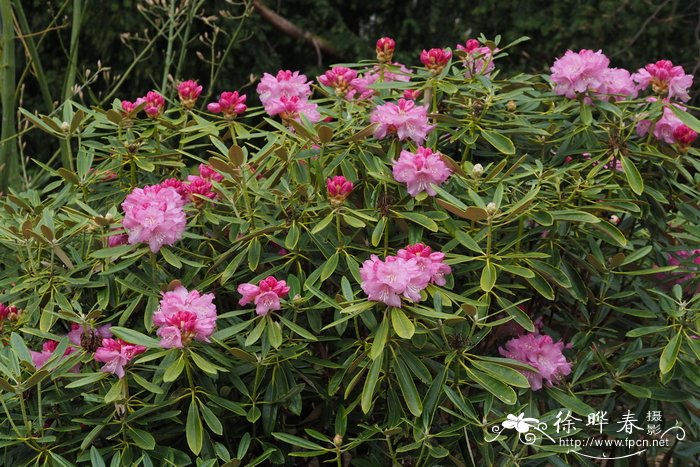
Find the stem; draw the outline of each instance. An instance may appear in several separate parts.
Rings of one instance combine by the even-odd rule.
[[[9,1],[3,0],[0,3],[0,12],[2,27],[2,52],[0,101],[2,105],[2,123],[0,135],[0,192],[6,192],[9,186],[15,185],[15,181],[19,179],[18,174],[19,164],[17,146],[15,139],[17,135],[15,119],[15,93],[16,84],[15,77],[15,53],[13,17],[12,7]]]
[[[335,213],[336,215],[336,231],[338,243],[338,251],[342,251],[344,248],[344,239],[341,231],[340,212],[340,208],[337,208]]]
[[[68,100],[72,95],[72,89],[74,85],[77,71],[77,61],[80,31],[82,19],[82,0],[73,0],[73,14],[71,28],[71,38],[70,47],[68,68],[63,87],[63,100]]]
[[[166,51],[165,62],[163,69],[163,73],[160,91],[161,95],[165,95],[165,90],[166,90],[168,74],[173,60],[173,44],[175,40],[175,25],[176,21],[175,10],[175,0],[171,0],[168,14],[169,22],[167,45]]]
[[[192,2],[189,3],[189,9],[187,13],[186,25],[182,42],[179,56],[178,61],[175,72],[175,77],[181,77],[181,72],[185,57],[186,57],[187,47],[189,40],[191,28],[192,23],[194,23],[194,14],[197,9],[202,5],[202,1],[196,2],[198,3]]]

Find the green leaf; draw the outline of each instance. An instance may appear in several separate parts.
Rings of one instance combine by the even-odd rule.
[[[648,326],[644,327],[639,327],[629,331],[626,333],[626,337],[634,337],[632,338],[639,337],[645,335],[659,333],[669,328],[666,326]]]
[[[600,222],[593,225],[593,228],[597,229],[601,231],[607,235],[612,241],[611,243],[623,247],[627,246],[627,240],[623,233],[615,226],[611,223],[605,220],[601,220]]]
[[[396,375],[398,380],[400,389],[409,410],[413,415],[417,417],[421,415],[423,409],[421,400],[412,377],[408,369],[401,359],[396,359],[394,367],[396,371]]]
[[[326,451],[330,449],[327,449],[322,446],[304,438],[299,437],[291,434],[280,432],[273,432],[272,435],[279,440],[284,442],[304,449],[313,450],[321,450]]]
[[[312,334],[300,326],[289,320],[288,320],[281,316],[279,316],[281,323],[292,331],[300,336],[305,339],[311,341],[318,341],[317,337]]]
[[[593,121],[591,109],[591,106],[583,102],[581,102],[580,110],[580,114],[581,120],[584,125],[589,126],[591,125]]]
[[[170,365],[165,371],[163,375],[163,382],[171,382],[177,379],[184,369],[185,363],[184,358],[182,354],[180,355],[174,364]]]
[[[635,194],[640,195],[644,192],[644,185],[643,180],[638,170],[632,161],[629,157],[621,156],[621,160],[624,172],[631,189]]]
[[[266,327],[267,321],[264,317],[260,317],[258,323],[248,336],[245,341],[245,347],[249,347],[258,341]]]
[[[382,238],[383,233],[387,223],[387,217],[382,217],[377,223],[372,233],[371,240],[371,244],[376,247],[380,242]]]
[[[635,397],[644,399],[648,399],[652,397],[652,391],[645,387],[627,383],[623,382],[619,382],[620,386],[624,390]]]
[[[280,347],[283,341],[283,337],[281,331],[281,327],[279,322],[270,320],[270,321],[267,327],[267,331],[268,341],[272,347],[276,349]]]
[[[436,222],[430,218],[423,214],[418,213],[414,212],[398,212],[392,211],[395,215],[409,220],[420,225],[433,232],[437,232],[439,228]]]
[[[323,230],[331,223],[334,218],[334,213],[330,213],[313,228],[310,233],[313,235],[317,234]]]
[[[204,404],[200,403],[200,408],[201,414],[205,422],[212,432],[218,435],[223,435],[223,425],[213,411]]]
[[[699,120],[689,113],[679,108],[675,105],[668,106],[677,117],[687,126],[696,132],[700,133],[700,120]]]
[[[193,398],[190,404],[186,421],[186,437],[187,443],[191,451],[195,454],[199,454],[202,448],[203,440],[203,428],[198,407]]]
[[[140,345],[150,348],[160,348],[160,341],[132,329],[112,326],[109,330],[116,336],[131,344]]]
[[[480,281],[480,286],[483,291],[488,292],[492,290],[496,282],[497,276],[496,268],[488,260],[482,270]]]
[[[163,394],[164,392],[161,387],[156,384],[150,382],[140,376],[136,373],[130,374],[130,378],[134,380],[138,384],[150,392],[156,394]]]
[[[93,445],[90,449],[90,459],[92,467],[105,467],[105,463],[104,460],[96,447]]]
[[[339,254],[336,252],[326,261],[322,267],[320,277],[321,282],[323,282],[331,276],[335,271],[337,267],[339,259]]]
[[[254,237],[251,241],[248,247],[248,266],[251,271],[254,271],[257,267],[259,262],[260,256],[261,246],[259,241],[257,237]]]
[[[508,367],[487,361],[473,360],[470,362],[476,367],[497,379],[509,385],[524,388],[530,388],[529,380],[518,371]]]
[[[511,155],[515,154],[515,147],[512,141],[507,137],[501,134],[494,131],[486,130],[482,129],[481,134],[488,142],[500,152],[507,155]]]
[[[585,416],[596,411],[594,409],[576,397],[569,395],[558,389],[554,388],[547,388],[547,393],[555,400],[564,407],[579,415]]]
[[[361,394],[361,409],[366,415],[370,411],[372,404],[372,400],[378,381],[380,372],[383,362],[383,351],[371,363],[367,378]]]
[[[300,233],[299,229],[295,221],[289,231],[285,239],[285,247],[289,250],[294,250],[297,245],[299,239]]]
[[[138,447],[145,450],[153,450],[156,444],[155,439],[151,434],[144,430],[133,428],[130,427],[128,431],[131,438]]]
[[[407,339],[411,339],[415,332],[415,326],[402,309],[391,307],[391,317],[393,328],[397,335],[402,338]]]
[[[661,374],[666,374],[672,370],[677,360],[680,349],[681,341],[681,333],[676,333],[670,340],[662,352],[659,362],[659,367]]]
[[[371,347],[369,355],[372,360],[375,360],[383,354],[384,348],[386,344],[389,329],[388,320],[385,315],[384,318],[377,328],[375,332],[374,340]]]
[[[122,245],[114,247],[105,248],[94,251],[90,254],[91,257],[99,259],[104,258],[109,258],[122,256],[132,251],[135,247],[135,245]]]
[[[206,359],[194,351],[190,351],[189,355],[192,359],[192,360],[198,368],[207,373],[215,375],[220,371],[225,369],[210,362]]]
[[[551,211],[549,214],[556,220],[563,221],[567,221],[587,223],[596,223],[601,222],[599,218],[589,213],[581,211],[573,210],[560,210],[558,211]]]
[[[86,374],[82,377],[73,381],[65,386],[65,388],[74,388],[81,387],[86,385],[91,384],[103,379],[107,376],[107,373],[101,372],[97,372],[99,373],[94,373]]]
[[[182,267],[182,261],[178,257],[178,256],[171,252],[169,248],[164,247],[159,250],[166,262],[167,262],[178,270]]]
[[[535,273],[535,277],[531,278],[526,278],[526,280],[538,293],[544,297],[549,300],[554,300],[554,292],[551,286],[539,273]]]
[[[485,389],[507,405],[513,405],[518,401],[514,390],[504,383],[492,377],[487,374],[477,370],[467,368],[467,374],[484,389]]]

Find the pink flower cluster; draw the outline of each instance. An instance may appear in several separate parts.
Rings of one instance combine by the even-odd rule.
[[[423,49],[420,55],[420,60],[427,69],[434,75],[439,74],[449,62],[452,56],[452,52],[449,49],[433,48],[427,51]]]
[[[128,233],[128,243],[133,244],[144,242],[148,243],[152,252],[158,252],[163,245],[171,245],[181,238],[186,226],[186,216],[183,208],[185,201],[177,190],[169,186],[154,185],[141,188],[135,188],[125,199],[121,206],[124,213],[123,225]]]
[[[567,361],[562,352],[566,345],[561,341],[554,343],[550,336],[535,332],[522,335],[506,342],[505,348],[499,347],[499,353],[504,357],[513,359],[534,367],[538,372],[521,371],[528,380],[532,389],[536,391],[542,388],[544,380],[550,386],[559,381],[565,376],[571,374],[571,363]]]
[[[121,339],[106,338],[102,340],[101,346],[96,351],[94,357],[95,361],[104,363],[101,369],[102,372],[106,372],[116,374],[120,379],[124,377],[125,373],[124,368],[134,357],[146,351],[146,347],[139,345],[131,344]]]
[[[659,273],[654,276],[668,285],[677,284],[683,284],[697,277],[697,272],[700,266],[700,249],[695,249],[691,250],[682,250],[667,254],[667,266],[678,266],[680,270],[667,273]],[[694,265],[687,267],[684,265],[689,263]],[[692,271],[687,274],[683,273],[688,270]],[[700,290],[700,285],[697,289]]]
[[[17,319],[20,313],[17,307],[13,305],[6,305],[0,302],[0,330],[3,325],[3,321],[8,320],[13,321]]]
[[[437,252],[433,253],[430,247],[419,243],[398,251],[396,256],[387,256],[383,262],[375,255],[371,255],[370,259],[366,260],[360,270],[361,281],[361,287],[367,295],[369,300],[385,303],[386,305],[398,308],[402,306],[402,297],[411,302],[418,302],[422,299],[420,292],[426,288],[431,282],[440,285],[445,283],[444,275],[450,273],[451,269],[443,263],[444,254]]]
[[[374,133],[374,137],[378,139],[384,138],[390,134],[396,134],[400,140],[410,139],[419,144],[423,143],[427,135],[435,126],[429,124],[427,114],[427,108],[424,106],[416,105],[415,101],[407,100],[402,98],[396,103],[387,103],[376,107],[372,113],[370,119],[372,123],[377,123]]]
[[[337,206],[342,205],[352,190],[354,186],[352,182],[348,180],[343,176],[334,176],[326,180],[326,184],[328,195],[332,205]]]
[[[121,105],[124,115],[131,118],[135,109],[142,105],[144,105],[143,109],[150,118],[158,118],[163,113],[165,105],[165,100],[163,96],[156,91],[150,91],[144,96],[138,98],[133,102],[122,100]]]
[[[420,193],[425,192],[431,196],[435,196],[436,192],[432,186],[433,184],[438,185],[442,183],[450,176],[451,172],[441,157],[439,152],[433,152],[431,149],[419,146],[415,154],[405,150],[401,151],[398,161],[394,161],[393,170],[393,175],[395,180],[407,184],[407,190],[410,195],[414,197]]]
[[[227,120],[232,120],[247,110],[247,106],[245,104],[247,97],[244,93],[240,95],[237,91],[231,92],[222,92],[219,98],[218,102],[212,102],[207,105],[207,109],[214,114],[222,113]]]
[[[53,340],[47,340],[42,343],[42,348],[40,352],[34,351],[30,351],[33,364],[38,369],[45,365],[58,347],[58,342]],[[62,358],[77,352],[76,347],[68,346],[64,352]],[[77,365],[71,369],[71,372],[79,372],[79,365]]]
[[[495,67],[493,60],[493,52],[489,47],[481,46],[478,40],[474,39],[468,39],[464,45],[457,45],[456,49],[458,54],[462,59],[465,70],[465,74],[467,78],[472,78],[478,75],[488,76]]]
[[[324,73],[324,74],[318,77],[318,81],[323,85],[333,88],[337,96],[345,96],[352,90],[354,83],[358,75],[356,71],[346,67],[340,66],[332,68]]]
[[[586,95],[588,102],[591,98],[606,99],[612,96],[617,100],[628,98],[635,98],[637,94],[637,89],[627,69],[609,68],[609,59],[600,50],[596,52],[587,49],[583,49],[577,53],[569,50],[561,57],[557,58],[551,68],[551,79],[555,86],[554,90],[556,94],[563,95],[572,99],[580,95]]]
[[[65,351],[62,357],[66,357],[78,351],[76,347],[85,347],[83,342],[84,336],[95,336],[98,342],[105,338],[113,337],[110,331],[111,325],[105,325],[95,329],[90,328],[86,329],[81,324],[73,323],[71,326],[71,330],[67,335],[69,342],[75,346],[68,346]],[[58,342],[53,340],[45,340],[42,345],[42,349],[40,352],[30,351],[33,363],[36,369],[42,367],[50,358],[58,346]],[[73,372],[79,372],[79,365],[77,365],[70,370]]]
[[[199,85],[197,81],[193,80],[188,80],[180,83],[177,87],[178,95],[181,103],[185,108],[189,109],[193,108],[197,100],[203,89],[201,85]]]
[[[283,120],[292,120],[301,121],[302,114],[311,122],[318,122],[321,118],[316,105],[308,101],[312,91],[306,76],[297,71],[281,70],[275,76],[265,73],[257,87],[257,91],[266,112],[271,116],[280,115]]]
[[[683,147],[687,147],[694,142],[698,135],[695,131],[686,126],[675,114],[671,108],[672,105],[681,110],[687,110],[683,105],[670,102],[665,98],[663,102],[664,105],[662,115],[659,119],[654,122],[648,119],[642,120],[637,124],[636,131],[639,136],[643,136],[647,135],[653,125],[653,134],[656,139],[664,141],[669,144],[678,144]],[[656,98],[651,97],[646,100],[652,102],[656,101]]]
[[[164,348],[181,348],[190,344],[193,339],[209,343],[209,338],[216,328],[217,312],[216,307],[213,302],[214,294],[202,294],[197,290],[189,291],[180,285],[172,291],[163,293],[158,310],[153,314],[153,324],[158,328],[157,335],[161,338],[160,345]]]
[[[280,299],[287,295],[290,289],[284,280],[277,280],[274,276],[270,276],[260,281],[258,285],[248,283],[240,284],[236,290],[242,295],[238,305],[244,306],[251,302],[256,305],[256,314],[260,316],[266,315],[271,311],[280,310],[281,306]]]
[[[658,95],[670,99],[676,99],[686,103],[690,98],[688,91],[692,85],[693,76],[689,74],[685,74],[683,67],[679,66],[674,66],[672,62],[668,60],[660,60],[655,63],[649,64],[638,70],[638,72],[632,75],[632,79],[637,83],[637,89],[644,90],[651,86],[653,92]]]

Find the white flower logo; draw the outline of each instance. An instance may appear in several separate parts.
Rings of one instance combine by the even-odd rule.
[[[520,433],[527,433],[531,427],[536,426],[539,422],[539,420],[534,418],[525,418],[523,411],[517,417],[512,414],[508,414],[505,421],[502,422],[503,428],[510,429],[514,429]]]

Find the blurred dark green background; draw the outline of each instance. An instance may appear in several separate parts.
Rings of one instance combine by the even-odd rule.
[[[336,49],[334,54],[317,50],[311,42],[292,38],[262,17],[258,8],[248,0],[248,14],[214,85],[215,91],[244,88],[256,76],[283,68],[300,69],[312,78],[331,64],[374,57],[373,44],[377,37],[388,35],[397,40],[396,59],[409,65],[417,63],[421,48],[451,46],[482,33],[490,39],[499,33],[506,43],[526,34],[531,40],[518,46],[498,66],[509,75],[518,71],[535,72],[545,71],[552,62],[568,48],[600,48],[611,58],[612,66],[625,67],[633,71],[651,61],[667,57],[694,75],[700,67],[700,1],[676,0],[626,0],[534,1],[500,0],[459,1],[455,0],[266,0],[260,2],[301,29],[326,40]],[[55,1],[26,0],[21,2],[33,32],[54,28],[42,36],[38,48],[51,88],[60,89],[67,65],[74,6],[79,5],[83,11],[79,34],[78,83],[85,79],[85,69],[95,72],[97,60],[111,68],[109,81],[99,78],[82,90],[84,103],[98,103],[146,44],[144,36],[153,37],[171,5],[170,1],[103,0]],[[205,0],[190,23],[190,38],[177,79],[197,78],[207,89],[211,83],[209,67],[201,57],[211,57],[211,48],[204,43],[218,30],[215,51],[222,52],[241,21],[232,17],[243,15],[246,9],[243,1]],[[128,75],[115,97],[134,98],[161,84],[167,40],[161,36]],[[23,106],[46,112],[33,79],[24,79]],[[194,1],[174,1],[174,7],[188,9]],[[176,42],[175,58],[184,47]],[[125,33],[131,36],[125,43],[120,39]],[[23,59],[18,43],[18,60]]]

